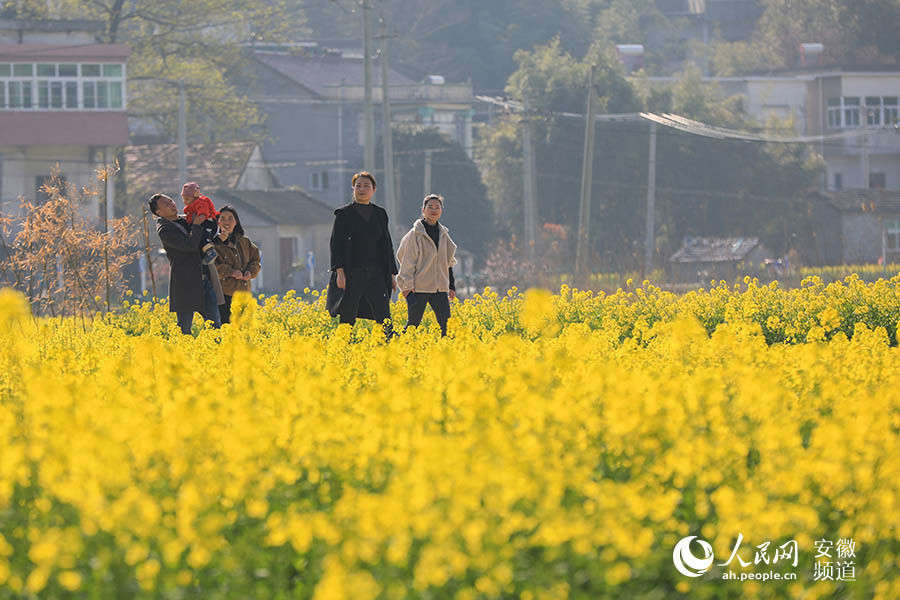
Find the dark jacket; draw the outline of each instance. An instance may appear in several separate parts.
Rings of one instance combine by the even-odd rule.
[[[157,232],[170,262],[169,307],[171,312],[186,311],[203,311],[203,294],[201,254],[199,247],[203,229],[201,225],[190,225],[183,219],[172,221],[159,217],[157,221]]]
[[[336,285],[336,270],[343,267],[345,274],[356,266],[360,266],[363,258],[354,256],[352,251],[354,235],[366,224],[354,207],[352,202],[334,210],[335,218],[330,241],[331,261],[331,275],[327,293],[326,306],[332,316],[339,314],[343,291]],[[373,210],[372,219],[377,221],[383,229],[378,248],[378,263],[382,268],[387,289],[391,290],[391,276],[398,274],[398,267],[395,258],[392,241],[390,236],[387,212],[380,206],[372,204]],[[372,319],[372,315],[368,314],[368,303],[360,302],[357,317]]]
[[[242,272],[249,271],[251,278],[256,277],[260,270],[260,253],[258,248],[250,239],[243,235],[232,234],[227,241],[223,241],[217,235],[215,239],[215,247],[218,254],[215,264],[224,294],[231,297],[236,291],[250,291],[250,282],[232,277],[232,271],[237,270]]]
[[[170,264],[169,301],[170,312],[196,311],[202,312],[204,302],[203,291],[201,253],[199,246],[203,233],[202,225],[190,225],[182,218],[172,221],[159,217],[157,221],[157,231]],[[211,265],[207,267],[219,305],[225,302],[215,269]]]

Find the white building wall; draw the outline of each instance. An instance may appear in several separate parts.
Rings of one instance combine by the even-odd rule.
[[[845,156],[829,157],[826,162],[826,166],[828,177],[827,189],[836,189],[836,175],[840,173],[842,181],[841,189],[846,189],[861,188],[863,184],[861,165],[861,161],[859,157]]]
[[[747,110],[749,114],[759,121],[763,123],[773,117],[783,120],[793,120],[799,132],[803,133],[805,129],[806,115],[806,81],[779,79],[755,79],[748,81],[746,86]]]
[[[842,74],[842,96],[895,96],[900,95],[900,73],[846,74]]]
[[[100,208],[103,197],[103,188],[96,178],[96,172],[102,165],[103,148],[96,148],[84,146],[32,146],[28,147],[0,146],[0,157],[2,157],[2,180],[0,180],[0,199],[3,213],[7,215],[19,215],[21,211],[21,199],[34,203],[37,198],[37,178],[50,175],[57,164],[60,172],[68,182],[77,186],[79,190],[84,187],[96,187],[98,194],[87,196],[86,203],[82,205],[80,213],[84,218],[96,223],[100,220]],[[112,155],[113,150],[111,147],[108,154]]]

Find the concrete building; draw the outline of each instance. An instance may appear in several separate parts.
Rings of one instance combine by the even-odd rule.
[[[330,260],[330,235],[334,217],[332,208],[299,189],[263,191],[231,189],[215,191],[215,197],[221,205],[229,204],[238,211],[246,233],[260,249],[262,267],[259,275],[254,282],[254,289],[270,293],[281,293],[291,289],[302,290],[306,287],[313,289],[323,289],[328,283]]]
[[[33,203],[42,201],[41,188],[57,165],[64,181],[84,186],[96,183],[96,170],[113,162],[116,149],[128,142],[126,82],[126,62],[130,49],[125,45],[96,43],[95,34],[102,30],[102,23],[87,21],[50,21],[0,20],[0,211],[8,215],[17,214],[20,197]],[[100,220],[102,207],[96,200],[93,205],[84,207],[84,216]],[[110,180],[106,193],[114,200],[114,181]]]
[[[814,224],[814,239],[817,258],[821,264],[831,265],[846,264],[850,265],[879,263],[891,264],[900,262],[900,191],[875,189],[862,190],[841,190],[812,192],[808,198],[811,204]]]
[[[900,67],[837,67],[813,66],[788,71],[731,78],[714,79],[727,94],[740,93],[746,98],[746,108],[751,115],[763,122],[772,117],[792,120],[798,132],[807,135],[826,135],[855,130],[860,134],[840,140],[824,140],[817,149],[825,159],[827,167],[827,181],[823,182],[826,189],[863,188],[900,189],[900,132],[898,128],[898,99],[900,95]]]
[[[259,145],[252,141],[188,144],[185,152],[187,179],[198,183],[203,193],[217,189],[267,190],[279,187],[278,183],[263,160]],[[167,194],[179,202],[181,186],[186,182],[178,181],[178,146],[174,144],[143,144],[126,146],[123,153],[124,157],[123,171],[127,190],[127,206],[139,213],[150,196],[155,193]]]
[[[349,175],[363,167],[364,141],[364,69],[362,51],[346,44],[327,42],[310,42],[285,46],[256,46],[249,50],[256,79],[248,85],[253,89],[251,96],[259,105],[266,118],[267,141],[262,145],[263,157],[282,186],[296,186],[331,206],[337,206],[348,201],[350,193]],[[462,145],[471,154],[474,95],[471,83],[447,84],[440,76],[431,76],[422,82],[414,81],[393,70],[388,70],[388,80],[393,122],[408,122],[434,126]],[[371,68],[376,139],[381,139],[381,62],[375,58]]]
[[[898,126],[898,100],[900,96],[900,66],[825,66],[812,64],[791,69],[729,77],[706,77],[707,82],[718,85],[725,95],[743,95],[748,115],[763,123],[773,118],[792,121],[798,134],[812,136],[852,132],[859,134],[837,140],[824,140],[815,148],[825,159],[827,171],[821,187],[828,190],[882,188],[895,190],[900,189],[900,130]],[[673,77],[656,77],[649,80],[656,83],[672,83]]]

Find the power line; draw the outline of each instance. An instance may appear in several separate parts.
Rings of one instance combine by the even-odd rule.
[[[686,188],[664,187],[656,185],[656,191],[677,195],[684,195],[703,196],[715,199],[730,198],[740,200],[750,200],[764,202],[798,202],[799,199],[786,196],[763,196],[756,194],[747,194],[739,192],[715,191]],[[592,188],[605,187],[642,191],[647,189],[647,184],[635,183],[626,183],[619,181],[594,179]],[[537,172],[542,178],[562,180],[576,183],[580,182],[580,178],[576,177],[544,172]]]
[[[868,135],[871,130],[865,129],[849,130],[838,133],[807,136],[788,136],[756,133],[711,125],[672,113],[657,114],[646,112],[634,113],[608,114],[595,116],[595,123],[650,121],[686,133],[715,139],[771,143],[808,144],[813,143],[820,144],[834,140],[853,138]],[[584,120],[585,114],[556,111],[526,111],[524,105],[517,100],[491,98],[486,96],[475,96],[478,100],[501,106],[513,112],[541,116],[563,117]]]
[[[782,139],[782,143],[792,143],[801,144],[806,143],[820,145],[825,148],[848,149],[861,149],[867,147],[864,143],[851,142],[850,140],[868,135],[891,132],[900,135],[900,130],[884,127],[876,129],[860,130],[854,130],[854,136],[844,136],[826,137],[824,142],[820,142],[819,136],[815,136],[807,142],[794,141],[786,142]],[[644,137],[648,136],[648,129],[642,124],[629,121],[605,121],[597,124],[616,128],[620,134]],[[691,134],[678,128],[669,128],[658,132],[658,135],[676,138]],[[698,138],[729,142],[746,142],[749,140],[733,138],[724,138],[720,136],[697,136]],[[557,142],[549,145],[561,147],[569,147],[567,143]],[[555,121],[552,116],[544,118],[545,122]],[[765,143],[768,143],[762,140],[750,140]],[[548,145],[547,141],[543,145]]]

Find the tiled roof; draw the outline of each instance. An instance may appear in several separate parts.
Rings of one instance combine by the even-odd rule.
[[[900,190],[866,189],[845,189],[847,190],[824,191],[813,192],[810,196],[822,198],[839,211],[850,212],[900,212]]]
[[[725,238],[711,237],[687,237],[680,249],[670,258],[670,262],[690,263],[695,262],[725,262],[742,260],[755,248],[759,245],[759,239],[755,237],[729,237]]]
[[[0,60],[11,62],[22,62],[32,60],[57,60],[69,62],[88,61],[102,62],[107,61],[120,61],[128,58],[131,49],[125,44],[98,44],[61,45],[57,44],[0,44]]]
[[[282,53],[258,52],[253,52],[253,57],[257,60],[310,90],[320,96],[327,97],[338,96],[337,87],[343,83],[347,85],[361,85],[364,80],[364,68],[362,59],[346,58],[335,56],[304,57]],[[416,85],[416,82],[390,69],[388,79],[390,85]],[[376,59],[371,70],[373,88],[381,85],[381,71],[380,62]]]
[[[183,182],[178,181],[178,147],[174,144],[134,145],[125,147],[125,163],[123,167],[129,196],[142,198],[158,192],[164,193],[178,199]],[[227,189],[236,186],[256,146],[256,142],[228,142],[224,143],[189,145],[186,153],[187,179],[199,183],[202,192],[217,189]]]
[[[248,210],[253,212],[276,225],[322,225],[334,223],[333,208],[313,198],[301,190],[251,191],[227,189],[214,192],[217,208],[221,205],[230,204],[241,211]]]

